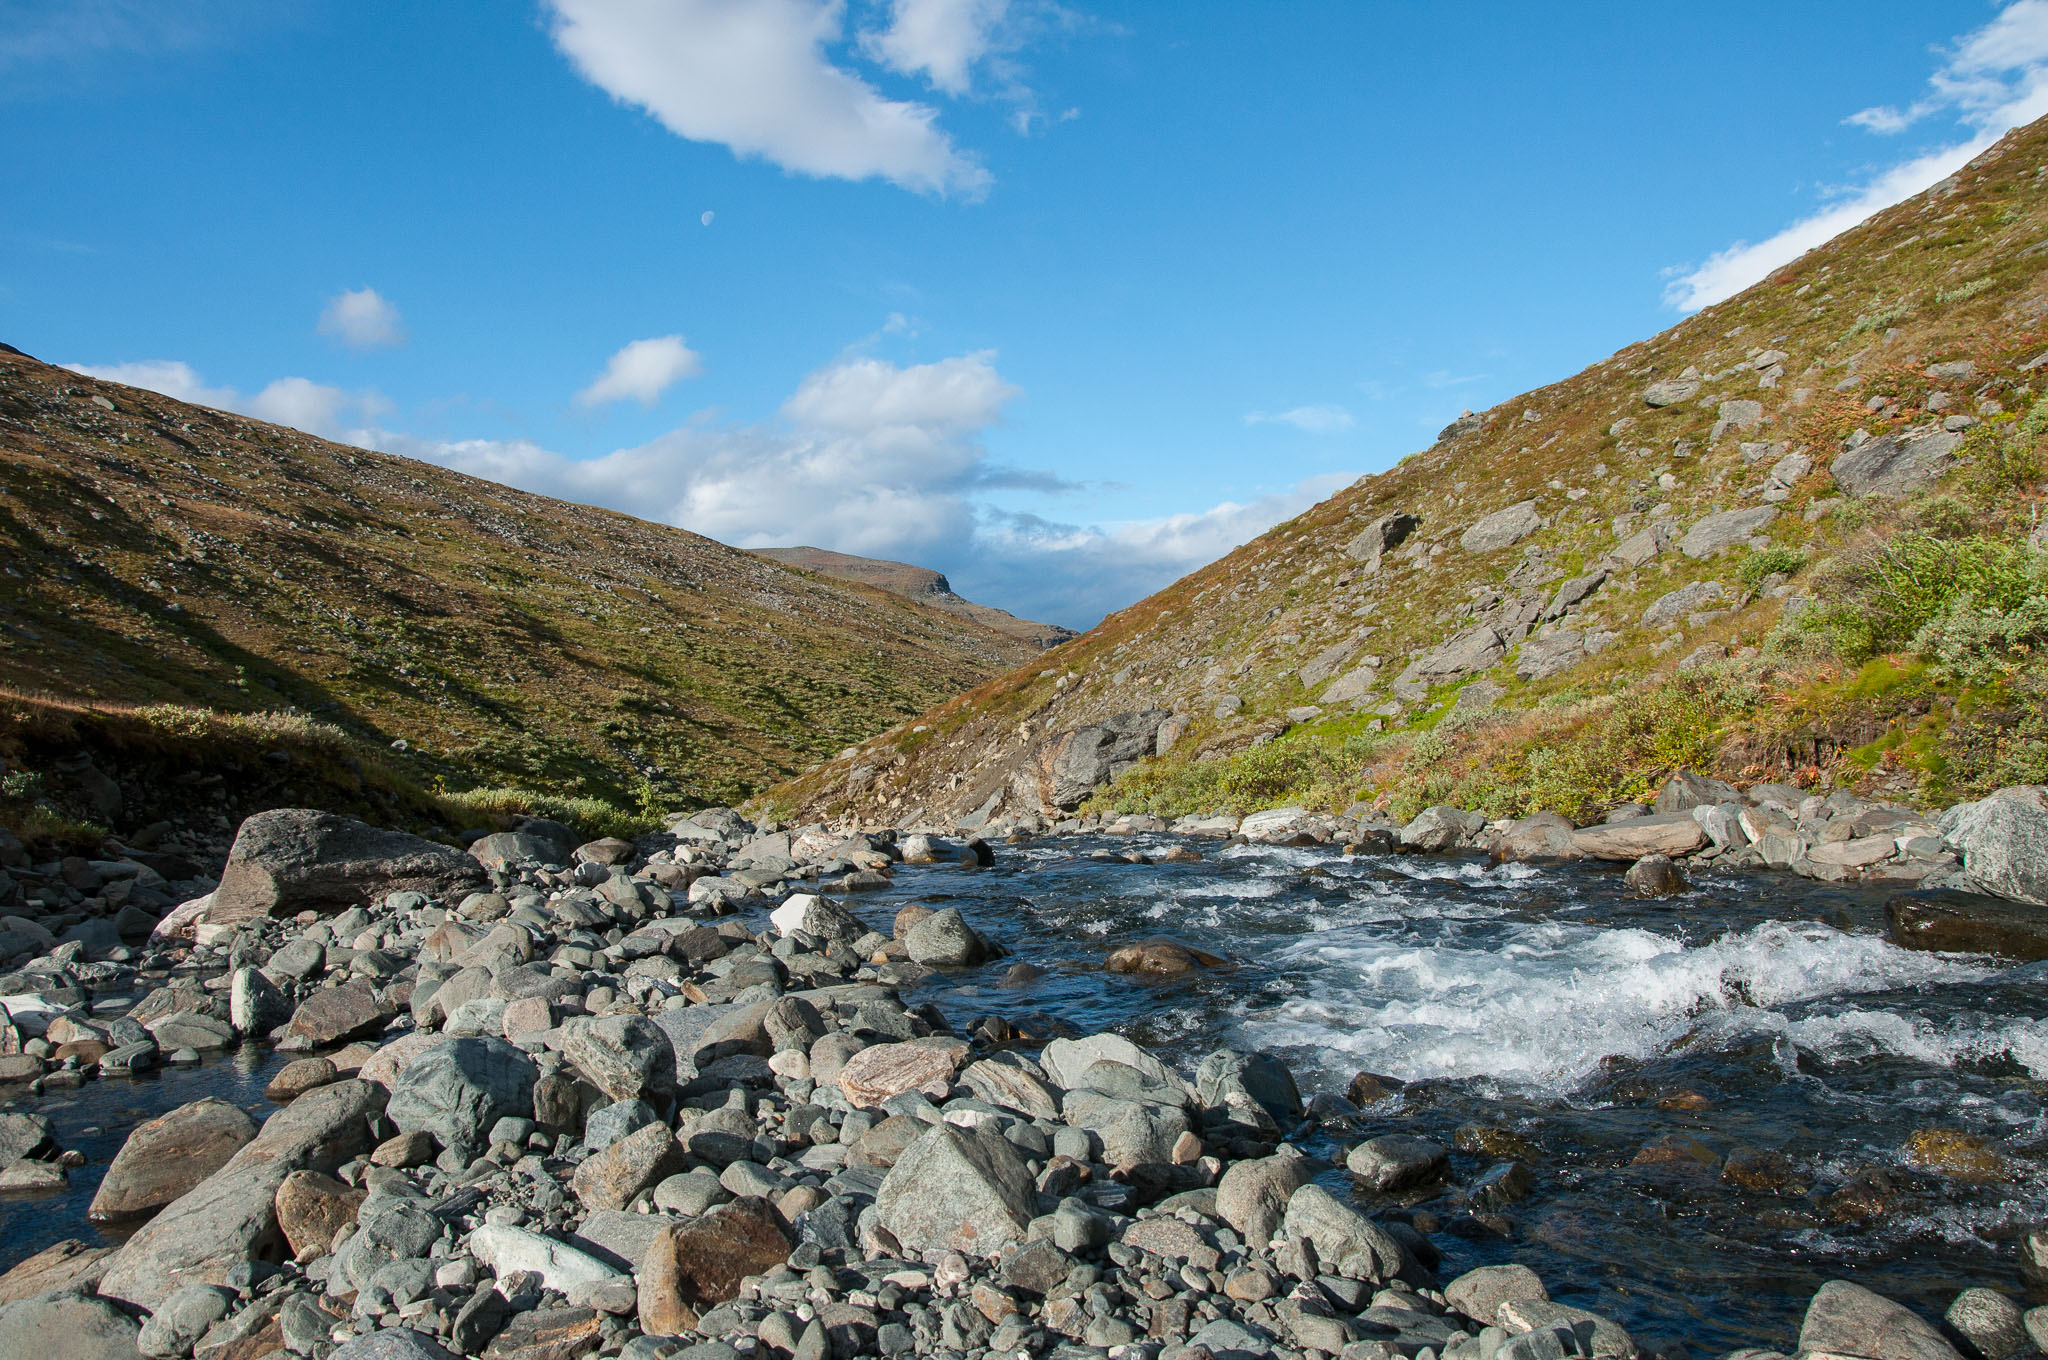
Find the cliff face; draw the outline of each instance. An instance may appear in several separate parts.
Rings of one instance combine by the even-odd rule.
[[[2023,538],[2038,513],[2040,486],[2023,475],[1994,484],[1977,474],[2008,449],[2039,445],[2041,420],[2026,421],[2048,356],[2048,127],[2019,129],[1955,177],[1871,219],[1744,292],[1567,379],[1454,421],[1430,448],[1352,486],[1049,654],[843,754],[768,796],[773,806],[809,818],[953,823],[1057,813],[1141,760],[1233,760],[1282,734],[1422,731],[1452,714],[1542,712],[1579,696],[1620,694],[1706,663],[1752,657],[1771,630],[1826,589],[1818,568],[1905,526],[1917,509],[1967,478],[1981,492],[1968,511],[1991,532]]]
[[[334,444],[292,430],[70,373],[6,349],[0,368],[0,686],[65,700],[173,702],[232,712],[293,708],[384,746],[401,740],[421,776],[676,803],[729,802],[992,676],[1032,650],[978,622],[871,587],[792,570],[688,532],[525,493],[404,458]]]
[[[894,561],[867,558],[806,546],[753,550],[759,555],[818,575],[870,585],[983,626],[1015,642],[1013,661],[1020,662],[1078,635],[1071,628],[1021,619],[1002,610],[970,601],[954,593],[946,576],[934,570]]]

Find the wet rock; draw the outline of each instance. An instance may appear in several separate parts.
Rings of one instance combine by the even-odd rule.
[[[2003,1152],[1990,1140],[1956,1130],[1922,1128],[1907,1139],[1904,1151],[1910,1163],[1958,1181],[1988,1185],[2012,1181],[2014,1173]]]
[[[278,1225],[295,1260],[310,1260],[331,1251],[336,1236],[343,1227],[354,1223],[366,1192],[318,1171],[304,1170],[289,1173],[280,1184],[274,1202]]]
[[[985,1256],[1020,1240],[1036,1211],[1036,1190],[1029,1171],[1013,1146],[991,1129],[963,1130],[943,1124],[929,1130],[905,1150],[879,1188],[876,1203],[877,1219],[907,1251],[949,1250]]]
[[[1540,812],[1514,822],[1494,843],[1491,851],[1497,859],[1519,861],[1570,858],[1573,854],[1573,836],[1576,829],[1570,819],[1554,812]]]
[[[54,1154],[55,1144],[52,1126],[46,1117],[35,1114],[9,1112],[0,1114],[0,1166],[23,1158]]]
[[[867,927],[845,909],[821,897],[811,894],[795,894],[770,913],[770,921],[784,938],[799,930],[820,940],[850,945],[867,932]]]
[[[538,1069],[530,1056],[500,1038],[478,1036],[443,1040],[413,1058],[394,1082],[386,1114],[401,1132],[423,1130],[433,1135],[440,1144],[467,1159],[482,1151],[490,1128],[503,1116],[530,1116]]]
[[[480,866],[464,852],[400,832],[380,829],[346,816],[306,809],[277,809],[256,814],[242,823],[206,915],[209,922],[231,922],[264,915],[287,916],[306,909],[331,914],[392,891],[418,891],[433,896],[456,894],[483,881]]]
[[[1942,816],[1938,825],[1944,837],[1962,856],[1964,868],[1972,880],[1990,892],[2015,901],[2048,907],[2048,785],[2003,787],[1981,801],[1957,805]]]
[[[1547,1301],[1549,1297],[1541,1278],[1529,1267],[1517,1263],[1476,1268],[1452,1280],[1444,1289],[1446,1302],[1460,1313],[1484,1327],[1494,1325],[1501,1304],[1514,1301]]]
[[[291,1062],[277,1072],[265,1088],[264,1095],[275,1102],[285,1103],[308,1091],[330,1083],[338,1078],[338,1072],[333,1062],[325,1057],[311,1057]]]
[[[235,971],[231,980],[229,1019],[235,1033],[244,1036],[265,1036],[290,1019],[293,1009],[280,989],[258,969],[246,966]]]
[[[935,1101],[943,1101],[950,1091],[964,1051],[964,1046],[915,1042],[876,1044],[853,1054],[839,1071],[836,1083],[849,1102],[857,1107],[878,1107],[895,1096],[915,1090]]]
[[[2028,961],[2048,959],[2048,909],[1986,895],[1952,890],[1923,890],[1895,895],[1886,902],[1886,914],[1891,940],[1905,948],[1943,952],[1988,953]]]
[[[1392,1134],[1373,1138],[1352,1148],[1345,1158],[1346,1169],[1377,1191],[1390,1193],[1441,1178],[1449,1169],[1448,1150],[1433,1142],[1408,1135]]]
[[[1985,1360],[2007,1360],[2030,1347],[2030,1339],[2026,1316],[2018,1305],[2005,1295],[1995,1290],[1980,1287],[1962,1290],[1946,1311],[1944,1320]]]
[[[1281,1227],[1286,1236],[1307,1239],[1315,1248],[1317,1259],[1326,1270],[1349,1279],[1385,1282],[1413,1272],[1406,1250],[1390,1233],[1318,1185],[1311,1183],[1300,1186],[1289,1198]]]
[[[1689,885],[1684,875],[1670,857],[1664,854],[1651,854],[1637,860],[1626,873],[1624,880],[1629,891],[1638,897],[1653,898],[1669,896],[1686,891]]]
[[[904,938],[904,945],[912,961],[926,967],[961,967],[974,965],[994,956],[994,952],[984,938],[968,924],[957,909],[949,907],[931,914],[916,923]]]
[[[0,1305],[0,1356],[36,1357],[40,1360],[133,1360],[138,1354],[139,1327],[135,1320],[106,1300],[77,1292],[55,1292]]]
[[[1486,825],[1484,816],[1448,806],[1439,805],[1424,809],[1400,831],[1399,844],[1405,850],[1420,852],[1441,852],[1463,847]]]
[[[1290,1070],[1280,1058],[1267,1052],[1240,1053],[1225,1049],[1207,1055],[1197,1067],[1195,1086],[1197,1098],[1209,1109],[1241,1108],[1246,1101],[1264,1111],[1282,1131],[1292,1128],[1304,1115],[1303,1102]]]
[[[1105,970],[1113,973],[1155,976],[1174,976],[1224,966],[1226,962],[1222,957],[1160,935],[1115,949],[1104,964]]]
[[[1799,1350],[1863,1358],[1867,1360],[1960,1360],[1958,1353],[1934,1326],[1906,1308],[1859,1285],[1838,1279],[1823,1284],[1810,1303],[1799,1334]]]
[[[88,1210],[88,1218],[95,1223],[120,1223],[147,1216],[178,1199],[227,1164],[232,1157],[259,1135],[256,1122],[238,1107],[213,1097],[188,1103],[136,1126],[110,1163]]]

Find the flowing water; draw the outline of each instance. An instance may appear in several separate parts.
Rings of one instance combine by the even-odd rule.
[[[1361,1069],[1407,1083],[1397,1098],[1368,1107],[1351,1130],[1311,1137],[1308,1146],[1335,1161],[1358,1138],[1397,1131],[1493,1150],[1453,1153],[1454,1183],[1370,1206],[1433,1230],[1448,1276],[1476,1264],[1521,1260],[1539,1271],[1556,1297],[1618,1318],[1648,1344],[1683,1341],[1712,1354],[1750,1344],[1790,1350],[1805,1303],[1821,1281],[1843,1274],[1937,1316],[1959,1288],[1986,1284],[2028,1299],[2016,1265],[2016,1234],[2047,1217],[2048,967],[1901,951],[1882,937],[1882,893],[1841,890],[1783,875],[1703,875],[1687,895],[1650,903],[1625,897],[1618,872],[1588,867],[1488,866],[1474,858],[1345,858],[1328,849],[1205,845],[1203,863],[1140,865],[1088,859],[1091,849],[1163,851],[1173,838],[1058,839],[1000,848],[993,871],[902,868],[892,891],[851,899],[853,910],[881,929],[904,901],[947,902],[1044,977],[1013,987],[1000,982],[1012,959],[927,981],[905,999],[937,1002],[957,1026],[989,1013],[1088,1032],[1115,1028],[1188,1069],[1217,1046],[1270,1048],[1289,1061],[1305,1093],[1341,1092]],[[251,1052],[135,1085],[106,1081],[14,1106],[49,1114],[63,1144],[90,1155],[65,1195],[0,1204],[0,1266],[64,1236],[96,1236],[82,1217],[99,1174],[133,1122],[205,1093],[233,1099],[262,1117],[261,1085],[279,1059]],[[1152,934],[1172,934],[1233,960],[1226,969],[1157,981],[1105,974],[1108,950]],[[1933,1129],[1994,1141],[2002,1158],[1960,1179],[1922,1165],[1913,1140]],[[1534,1174],[1526,1199],[1471,1209],[1459,1190],[1507,1155],[1519,1156]],[[1643,1147],[1673,1134],[1694,1154],[1638,1163]],[[1719,1174],[1731,1150],[1753,1188]]]

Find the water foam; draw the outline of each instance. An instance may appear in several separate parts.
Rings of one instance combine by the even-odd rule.
[[[1697,945],[1645,928],[1612,929],[1553,921],[1510,925],[1481,947],[1474,942],[1416,940],[1415,922],[1398,939],[1371,927],[1353,927],[1311,937],[1280,950],[1275,966],[1300,984],[1296,997],[1241,1022],[1251,1042],[1308,1048],[1329,1063],[1368,1068],[1406,1079],[1486,1077],[1561,1095],[1582,1084],[1610,1054],[1645,1060],[1706,1032],[1723,1041],[1732,1032],[1786,1025],[1774,1011],[1808,1002],[1980,979],[1995,972],[1982,964],[1901,949],[1874,935],[1849,934],[1818,923],[1768,922]],[[1917,1044],[1914,1056],[1944,1051],[1910,1026],[1893,1033],[1874,1023],[1861,1030],[1873,1044]],[[1811,1041],[1822,1042],[1822,1026],[1812,1021]]]

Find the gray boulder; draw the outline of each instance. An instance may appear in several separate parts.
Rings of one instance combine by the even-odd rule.
[[[1517,677],[1528,683],[1563,673],[1583,661],[1587,655],[1587,636],[1577,629],[1561,629],[1547,635],[1530,638],[1522,644],[1517,654],[1514,670]]]
[[[229,1020],[235,1033],[245,1037],[266,1035],[291,1018],[293,1007],[284,993],[259,970],[245,965],[233,974],[230,987]]]
[[[57,1291],[22,1299],[0,1308],[0,1357],[35,1357],[39,1360],[136,1360],[140,1327],[137,1322],[105,1299],[74,1291]]]
[[[1724,781],[1686,771],[1680,771],[1672,776],[1661,788],[1655,800],[1654,807],[1656,815],[1669,816],[1691,812],[1696,808],[1724,803],[1741,803],[1743,798],[1740,792]]]
[[[561,1049],[564,1056],[612,1101],[642,1099],[662,1108],[674,1095],[678,1056],[667,1033],[653,1021],[637,1015],[610,1015],[591,1019],[578,1018],[563,1025]]]
[[[1690,584],[1663,595],[1646,610],[1641,619],[1642,627],[1655,629],[1669,627],[1691,614],[1730,603],[1726,588],[1718,581],[1710,580]]]
[[[1316,1165],[1289,1146],[1273,1156],[1232,1162],[1218,1183],[1216,1196],[1217,1214],[1249,1243],[1263,1247],[1279,1231],[1292,1195],[1311,1180]]]
[[[1573,834],[1572,847],[1576,855],[1599,859],[1631,862],[1653,854],[1676,856],[1689,854],[1707,845],[1708,838],[1697,820],[1687,813],[1671,816],[1638,817],[1579,829]]]
[[[1677,404],[1691,399],[1700,391],[1702,384],[1697,377],[1682,375],[1678,378],[1663,380],[1652,384],[1643,391],[1642,399],[1647,406],[1660,408]],[[1687,369],[1688,375],[1694,371]]]
[[[1957,805],[1943,815],[1938,826],[1946,840],[1962,855],[1965,872],[1981,887],[2004,898],[2036,905],[2048,905],[2048,785],[2003,787],[1981,801]]]
[[[1476,1267],[1453,1280],[1444,1289],[1446,1301],[1455,1310],[1483,1326],[1494,1326],[1500,1305],[1505,1302],[1530,1300],[1547,1301],[1549,1297],[1541,1278],[1528,1266],[1517,1264]]]
[[[1347,556],[1360,563],[1368,574],[1379,568],[1383,555],[1402,544],[1422,522],[1419,516],[1405,512],[1394,512],[1372,521],[1345,545],[1344,551]]]
[[[1954,452],[1964,439],[1964,433],[1924,429],[1873,438],[1835,459],[1830,471],[1837,484],[1851,498],[1871,495],[1897,499],[1931,487],[1955,465]]]
[[[1168,709],[1154,708],[1116,715],[1052,739],[1039,755],[1044,802],[1062,809],[1074,809],[1097,787],[1110,782],[1144,758],[1154,754],[1159,727],[1171,716]]]
[[[1993,1289],[1979,1287],[1962,1290],[1944,1314],[1945,1322],[1986,1360],[2007,1360],[2029,1348],[2030,1338],[2025,1313],[2011,1298]]]
[[[484,1036],[447,1039],[413,1057],[393,1084],[386,1114],[401,1132],[427,1131],[445,1147],[468,1159],[483,1150],[490,1128],[504,1116],[531,1117],[538,1070],[531,1056],[501,1038]]]
[[[1488,669],[1504,658],[1506,650],[1505,641],[1489,626],[1483,624],[1464,630],[1410,662],[1394,684],[1397,695],[1404,691],[1416,698],[1431,685]]]
[[[1824,1283],[1810,1303],[1799,1334],[1799,1351],[1878,1360],[1960,1360],[1959,1354],[1936,1327],[1908,1309],[1861,1286],[1839,1279]]]
[[[1448,1150],[1437,1143],[1410,1135],[1390,1134],[1373,1138],[1352,1148],[1345,1158],[1346,1169],[1377,1191],[1389,1193],[1441,1178],[1449,1169]]]
[[[905,1148],[877,1191],[877,1220],[913,1255],[931,1251],[958,1251],[983,1258],[1021,1241],[1036,1211],[1036,1190],[1030,1173],[1016,1149],[991,1127],[964,1130],[940,1123]]]
[[[260,1129],[248,1114],[227,1101],[207,1096],[137,1125],[109,1164],[88,1209],[88,1218],[95,1223],[120,1223],[143,1217],[173,1203],[227,1164],[244,1147],[256,1139]]]
[[[164,1358],[188,1356],[207,1331],[227,1315],[236,1299],[234,1293],[226,1288],[210,1285],[192,1285],[179,1290],[166,1299],[143,1325],[137,1338],[137,1347],[144,1356]]]
[[[1289,1198],[1281,1227],[1286,1236],[1309,1239],[1323,1268],[1344,1278],[1382,1283],[1416,1274],[1409,1255],[1397,1238],[1313,1181],[1297,1188]]]
[[[1226,1109],[1248,1102],[1265,1111],[1283,1133],[1299,1123],[1304,1114],[1304,1104],[1290,1070],[1282,1060],[1268,1052],[1241,1053],[1226,1049],[1211,1053],[1196,1067],[1195,1092],[1205,1108]]]
[[[1532,500],[1518,503],[1487,515],[1465,530],[1458,541],[1464,550],[1474,553],[1486,553],[1510,546],[1540,529],[1543,521]]]
[[[1682,554],[1697,559],[1710,557],[1733,546],[1747,543],[1773,521],[1779,513],[1777,506],[1767,505],[1728,511],[1707,516],[1694,523],[1677,545]]]
[[[1115,1168],[1169,1163],[1177,1140],[1191,1129],[1186,1112],[1176,1107],[1117,1097],[1090,1089],[1068,1092],[1061,1109],[1068,1125],[1086,1130],[1100,1140],[1103,1148],[1102,1160]]]
[[[567,865],[570,854],[568,848],[551,839],[524,830],[516,832],[500,832],[485,836],[470,845],[468,853],[486,869],[502,870],[523,862],[535,862],[552,866]]]
[[[353,1078],[312,1090],[269,1117],[256,1137],[223,1166],[144,1225],[117,1252],[98,1289],[101,1295],[152,1310],[177,1289],[195,1283],[224,1284],[234,1268],[256,1258],[277,1259],[287,1250],[275,1213],[275,1194],[287,1175],[296,1170],[331,1171],[371,1146],[367,1118],[383,1106],[383,1088]]]
[[[484,880],[480,865],[465,852],[405,833],[380,829],[350,817],[307,809],[275,809],[246,818],[238,832],[206,919],[219,924],[265,915],[286,916],[302,911],[338,912],[389,892],[406,890],[446,896],[478,885]]]
[[[1492,852],[1497,859],[1515,861],[1569,858],[1573,856],[1573,838],[1576,828],[1569,818],[1555,812],[1538,812],[1511,824],[1493,843]]]
[[[911,961],[926,967],[958,967],[974,965],[994,956],[994,951],[985,939],[969,925],[957,909],[948,907],[923,918],[905,935],[904,944]]]
[[[1625,875],[1624,882],[1629,891],[1638,897],[1657,898],[1673,895],[1685,891],[1689,885],[1684,875],[1668,855],[1658,853],[1644,856],[1633,864]]]
[[[328,1360],[456,1360],[455,1356],[431,1336],[406,1328],[392,1328],[372,1332],[347,1343],[332,1352]]]
[[[1438,852],[1459,848],[1467,844],[1487,824],[1484,816],[1444,805],[1426,808],[1405,826],[1400,833],[1400,846],[1407,851]]]

